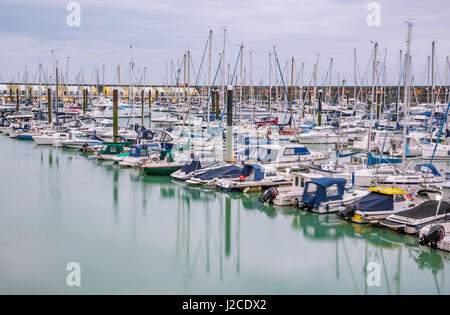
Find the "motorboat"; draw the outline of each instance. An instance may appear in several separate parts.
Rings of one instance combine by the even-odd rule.
[[[274,168],[269,165],[264,165],[252,163],[245,163],[238,178],[226,179],[228,178],[218,179],[216,182],[216,188],[227,191],[232,191],[251,192],[264,190],[271,187],[284,186],[291,186],[291,176],[285,173],[279,173]]]
[[[97,150],[94,153],[94,157],[95,157],[100,160],[113,160],[115,159],[113,158],[122,153],[128,152],[130,150],[125,147],[131,145],[131,143],[125,142],[104,142],[102,146]]]
[[[293,206],[295,201],[301,199],[304,189],[306,182],[311,180],[324,177],[320,175],[312,173],[295,172],[291,173],[292,178],[292,182],[291,186],[276,187],[272,187],[264,192],[258,199],[263,203],[272,203],[278,206]]]
[[[119,154],[111,158],[116,162],[123,167],[138,167],[142,162],[146,160],[151,153],[152,153],[151,148],[158,148],[157,144],[153,145],[155,146],[145,144],[137,145],[131,146],[128,153]]]
[[[302,210],[306,210],[318,213],[330,213],[337,212],[341,207],[351,203],[365,196],[368,192],[345,187],[347,180],[343,178],[324,178],[326,177],[316,179],[306,182],[304,190],[301,199],[296,201],[297,206]]]
[[[69,133],[67,132],[52,132],[54,133],[43,134],[33,135],[32,137],[36,144],[39,145],[52,145],[56,142],[64,141],[65,140],[69,139]]]
[[[450,222],[450,203],[442,200],[438,197],[439,200],[428,200],[413,208],[390,215],[385,219],[380,221],[381,225],[390,229],[409,234],[415,234],[419,233],[420,229],[428,225],[432,224]]]
[[[185,165],[186,161],[182,159],[177,159],[174,152],[170,150],[160,150],[155,154],[151,155],[142,163],[141,167],[146,175],[170,175],[175,172],[181,169]]]
[[[237,165],[233,164],[229,164],[221,167],[215,168],[191,177],[188,181],[187,179],[186,182],[192,185],[211,186],[215,186],[217,181],[217,180],[225,178],[231,179],[232,178],[239,178],[243,169]]]
[[[372,187],[368,189],[370,193],[353,203],[339,209],[338,216],[343,219],[360,224],[368,223],[375,224],[392,214],[400,212],[413,207],[416,205],[413,201],[412,195],[401,189],[388,187]]]
[[[96,136],[92,135],[87,135],[82,132],[69,132],[69,138],[65,140],[61,140],[61,141],[57,143],[55,141],[55,144],[59,144],[61,146],[65,148],[74,149],[81,149],[94,146],[99,146],[103,144],[103,140],[100,138]]]
[[[301,133],[294,136],[296,141],[303,144],[334,144],[339,142],[343,143],[347,142],[347,137],[344,133],[340,134],[336,133],[335,129],[331,126],[316,126],[310,131],[305,133]]]

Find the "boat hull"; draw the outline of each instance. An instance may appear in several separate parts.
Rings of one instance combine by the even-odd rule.
[[[175,165],[173,166],[164,166],[158,167],[160,166],[150,167],[143,167],[144,173],[147,175],[153,175],[166,176],[170,175],[175,172],[179,170],[184,166],[182,165]]]

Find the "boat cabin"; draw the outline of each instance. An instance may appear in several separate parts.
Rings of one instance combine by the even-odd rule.
[[[301,201],[308,209],[317,208],[324,202],[343,199],[343,196],[345,191],[345,187],[347,180],[343,178],[327,178],[323,177],[325,178],[320,178],[309,181],[306,183]]]

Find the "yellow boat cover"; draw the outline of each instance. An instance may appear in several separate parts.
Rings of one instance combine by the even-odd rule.
[[[407,192],[401,189],[389,187],[372,187],[367,190],[371,191],[387,195],[406,194],[407,194]]]

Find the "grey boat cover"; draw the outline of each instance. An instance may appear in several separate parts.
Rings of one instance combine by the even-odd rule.
[[[439,201],[433,200],[429,200],[413,208],[397,213],[396,216],[400,216],[412,219],[416,219],[418,220],[430,217],[431,218],[436,215],[437,208]],[[450,204],[445,201],[441,201],[438,215],[450,214]]]

